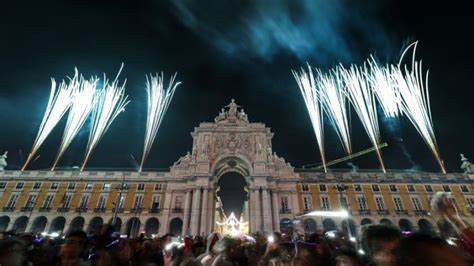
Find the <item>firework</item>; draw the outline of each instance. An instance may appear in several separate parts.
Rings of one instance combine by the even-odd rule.
[[[74,91],[72,100],[72,104],[69,113],[68,118],[58,153],[51,169],[53,172],[57,164],[67,148],[78,133],[81,128],[89,115],[92,109],[94,104],[94,100],[96,92],[96,88],[98,80],[97,78],[91,78],[90,80],[86,80],[81,76],[74,87]]]
[[[386,117],[392,117],[390,118],[398,117],[400,113],[400,98],[399,93],[394,81],[390,66],[381,66],[376,63],[375,59],[372,57],[367,61],[369,66],[370,71],[366,73],[366,77],[370,84]]]
[[[89,138],[86,150],[85,158],[81,167],[82,172],[88,161],[89,157],[114,120],[119,114],[125,111],[125,106],[129,103],[128,96],[124,96],[125,86],[125,82],[121,85],[118,84],[118,76],[111,84],[104,74],[104,83],[103,88],[99,93],[94,107],[92,113],[92,126],[89,134]]]
[[[320,98],[318,88],[315,81],[311,68],[308,64],[308,73],[302,68],[299,73],[293,70],[292,72],[297,82],[305,102],[313,127],[314,132],[318,143],[321,158],[325,173],[327,172],[325,156],[324,147],[324,132],[323,127],[322,106],[320,102]]]
[[[51,91],[46,110],[41,123],[35,140],[31,150],[24,165],[22,166],[21,171],[24,171],[44,141],[61,119],[70,107],[72,99],[73,92],[78,80],[78,72],[76,68],[74,77],[69,80],[69,83],[67,83],[63,80],[58,86],[55,79],[51,79]]]
[[[446,173],[445,167],[441,158],[439,150],[433,128],[433,124],[429,102],[428,77],[429,71],[426,72],[425,80],[423,77],[422,62],[415,60],[417,41],[406,48],[397,67],[392,67],[392,72],[398,89],[400,94],[401,104],[401,108],[403,112],[408,118],[419,133],[434,155],[443,173]],[[413,53],[411,70],[405,65],[402,71],[401,64],[405,54],[413,46]]]
[[[146,159],[149,153],[157,134],[158,130],[169,105],[176,89],[181,82],[175,82],[176,74],[171,77],[168,87],[165,91],[163,81],[163,74],[160,75],[156,74],[155,76],[151,75],[146,77],[147,79],[146,88],[148,99],[147,119],[145,135],[144,148],[139,171],[141,172]]]
[[[362,67],[351,66],[348,70],[341,66],[337,68],[344,80],[346,94],[359,117],[367,133],[372,144],[376,149],[377,156],[384,174],[386,171],[380,150],[378,148],[380,145],[380,135],[377,114],[374,94],[366,78],[367,72],[366,66]]]
[[[342,144],[345,151],[348,155],[352,153],[347,107],[346,98],[344,91],[344,84],[339,72],[332,70],[329,74],[325,74],[320,71],[318,73],[316,81],[319,88],[320,96],[320,100],[321,100],[327,115],[337,134]]]

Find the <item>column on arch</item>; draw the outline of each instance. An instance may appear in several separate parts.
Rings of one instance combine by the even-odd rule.
[[[185,235],[190,231],[190,223],[191,205],[191,190],[187,188],[185,198],[184,213],[183,230],[182,234]]]
[[[214,222],[215,216],[215,191],[213,188],[209,188],[208,191],[208,201],[209,199],[211,203],[211,205],[208,205],[207,226],[208,233],[214,231],[215,227],[215,220]],[[210,195],[210,200],[209,198],[209,193]]]
[[[208,215],[208,204],[209,200],[208,193],[208,188],[204,188],[203,190],[201,215],[200,228],[200,233],[204,233],[204,235],[207,235],[207,219],[209,218]]]
[[[191,222],[190,220],[191,226],[191,234],[194,235],[198,235],[199,233],[199,229],[200,209],[200,188],[197,188],[193,190],[193,198],[191,214]]]
[[[273,211],[273,223],[274,231],[280,231],[279,226],[279,208],[278,201],[277,190],[276,188],[272,191],[271,195],[272,193]]]
[[[261,210],[260,203],[259,190],[258,188],[254,188],[253,190],[254,206],[254,214],[252,218],[254,221],[254,223],[255,227],[251,230],[254,232],[262,231],[261,230]]]
[[[266,188],[262,190],[262,202],[263,222],[263,228],[264,232],[269,233],[273,230],[272,225],[271,209],[271,205],[268,188],[267,190]]]

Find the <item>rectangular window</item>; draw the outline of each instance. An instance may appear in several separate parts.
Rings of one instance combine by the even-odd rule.
[[[378,210],[385,210],[385,207],[384,202],[382,197],[375,197],[376,205]]]
[[[92,191],[93,187],[93,183],[86,183],[86,185],[84,189],[86,191]]]
[[[433,192],[433,189],[431,185],[425,185],[425,188],[426,192],[431,193]]]
[[[33,186],[33,190],[39,190],[41,188],[41,184],[43,183],[39,182],[35,182]]]
[[[54,198],[54,195],[52,194],[48,194],[45,199],[44,202],[43,207],[44,209],[51,208],[52,203]]]
[[[16,185],[15,189],[19,190],[23,189],[24,185],[24,182],[18,182]]]
[[[359,209],[359,210],[364,211],[368,210],[367,209],[367,206],[366,201],[364,196],[357,196],[357,201]]]
[[[340,198],[340,203],[342,208],[347,209],[349,208],[348,200],[346,196],[342,196],[344,197]]]
[[[106,199],[107,199],[106,195],[100,195],[99,198],[97,208],[100,209],[105,209]]]
[[[141,208],[142,205],[143,195],[137,195],[135,196],[134,207],[136,209]]]
[[[5,188],[7,184],[6,182],[0,182],[0,190],[6,189]]]
[[[52,184],[51,182],[51,186],[50,189],[53,190],[57,190],[59,186],[59,183],[57,182],[53,182]]]
[[[466,192],[465,193],[469,192],[469,190],[467,186],[465,185],[461,185],[460,187],[462,192]]]
[[[395,197],[393,198],[395,205],[395,207],[397,211],[403,211],[404,209],[403,202],[402,204],[402,199],[399,197]]]
[[[415,192],[415,188],[414,185],[407,185],[407,188],[408,192]]]
[[[380,190],[379,185],[374,184],[373,186],[372,184],[372,188],[373,192],[380,192]]]
[[[182,196],[176,196],[175,201],[175,209],[182,209]]]
[[[411,200],[412,200],[413,206],[416,212],[417,211],[422,211],[423,209],[420,199],[417,197],[412,197]]]
[[[311,197],[303,197],[303,203],[304,207],[303,205],[305,211],[312,210],[312,208]]]
[[[355,186],[354,184],[354,190],[357,192],[361,192],[362,190],[362,189],[361,185],[356,184]]]
[[[62,208],[69,208],[70,203],[72,198],[72,194],[65,194],[62,200],[61,205]]]
[[[68,185],[67,189],[70,190],[74,190],[76,186],[76,183],[74,182],[69,182]]]
[[[158,184],[155,184],[154,190],[157,191],[161,191],[162,189],[162,184],[160,183],[156,183]]]
[[[397,191],[397,186],[395,185],[389,185],[390,192],[397,192],[398,190]]]
[[[11,195],[6,207],[10,208],[14,208],[18,199],[19,195],[20,194],[13,194]]]
[[[145,184],[143,183],[139,183],[137,187],[137,191],[143,191],[145,187]]]
[[[323,210],[330,210],[330,205],[329,198],[324,196],[322,197],[321,198],[321,205]]]
[[[474,209],[474,198],[466,198],[466,202],[468,206],[470,209]]]
[[[286,197],[281,197],[281,209],[284,210],[288,210],[288,198]]]
[[[309,186],[307,184],[303,184],[302,187],[302,191],[307,192],[309,191]]]
[[[89,194],[84,194],[83,196],[82,194],[81,200],[79,206],[79,208],[87,208],[89,199]]]
[[[25,206],[26,208],[30,208],[34,207],[37,197],[37,195],[35,194],[30,194],[28,197],[26,204],[25,202]]]
[[[326,192],[327,190],[327,188],[325,184],[321,184],[320,186],[319,184],[319,188],[321,192]]]
[[[160,196],[155,195],[154,197],[153,195],[152,204],[152,209],[159,209],[160,207]]]
[[[104,183],[102,189],[104,191],[110,191],[111,187],[111,184],[109,183]]]
[[[449,186],[450,185],[443,185],[443,190],[446,192],[451,192],[451,190]]]

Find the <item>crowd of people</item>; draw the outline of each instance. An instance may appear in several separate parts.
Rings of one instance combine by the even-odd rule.
[[[455,206],[450,200],[448,194],[439,193],[432,200],[432,212],[438,222],[438,232],[402,232],[394,226],[382,224],[373,224],[363,227],[358,240],[336,231],[325,232],[321,231],[305,236],[294,234],[274,232],[270,236],[257,233],[251,235],[225,236],[218,233],[212,233],[206,238],[198,236],[187,236],[183,238],[169,234],[149,239],[142,236],[136,239],[123,238],[114,233],[111,226],[106,225],[89,236],[83,231],[72,231],[63,237],[51,238],[29,234],[17,235],[4,233],[0,241],[0,265],[46,265],[50,266],[63,265],[144,265],[148,266],[159,265],[208,265],[223,266],[262,265],[383,265],[474,265],[474,230],[460,218]]]

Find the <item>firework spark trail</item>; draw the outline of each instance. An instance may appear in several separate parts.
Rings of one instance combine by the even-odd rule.
[[[398,117],[400,113],[400,106],[401,106],[399,93],[397,88],[394,84],[393,76],[391,72],[391,66],[380,66],[371,55],[371,59],[367,61],[370,71],[365,74],[371,86],[386,117],[393,118]]]
[[[104,74],[104,83],[103,88],[97,96],[96,103],[92,112],[92,126],[90,132],[84,160],[81,169],[82,172],[92,153],[116,117],[121,113],[125,111],[125,106],[129,103],[128,96],[124,96],[125,86],[125,82],[120,86],[117,81],[118,76],[111,84]]]
[[[302,68],[300,72],[292,70],[293,75],[297,82],[305,102],[312,124],[313,128],[318,144],[321,158],[324,169],[324,172],[327,172],[324,145],[323,115],[322,109],[322,105],[320,102],[320,98],[318,88],[315,81],[311,68],[308,64],[308,73]]]
[[[370,87],[366,78],[367,69],[366,66],[359,68],[355,66],[351,66],[348,70],[340,66],[337,68],[344,80],[345,87],[345,91],[348,97],[360,119],[372,144],[376,149],[377,156],[379,160],[383,172],[386,173],[386,171],[380,150],[378,148],[380,145],[380,135],[377,114],[374,94]]]
[[[423,78],[422,62],[415,60],[417,41],[409,46],[407,48],[402,55],[398,67],[392,66],[392,73],[396,82],[400,95],[402,111],[408,118],[419,133],[434,155],[443,173],[446,173],[443,161],[441,158],[439,150],[433,128],[433,124],[429,102],[428,78],[429,72],[428,70],[424,81]],[[413,46],[413,53],[411,70],[405,65],[402,71],[401,64],[405,54]]]
[[[51,79],[51,91],[46,110],[45,112],[32,148],[28,156],[26,161],[22,167],[20,171],[24,171],[44,141],[61,119],[70,107],[71,105],[72,97],[75,85],[76,85],[78,77],[78,72],[76,68],[74,77],[70,79],[68,85],[64,80],[59,84],[58,89],[55,79]]]
[[[148,98],[147,121],[146,126],[144,146],[141,162],[139,170],[141,172],[146,159],[149,153],[155,139],[161,123],[176,89],[181,82],[174,83],[177,74],[171,77],[168,87],[165,91],[163,81],[163,74],[160,75],[156,74],[156,76],[151,75],[146,77],[147,79],[146,87]]]
[[[73,95],[72,104],[69,113],[68,118],[63,136],[58,153],[51,169],[52,172],[56,168],[57,164],[67,148],[78,133],[81,128],[92,110],[94,105],[94,101],[96,93],[96,89],[98,78],[91,78],[90,80],[86,80],[81,76],[75,86]]]
[[[352,149],[351,144],[349,122],[346,101],[346,97],[343,90],[345,88],[339,72],[334,70],[329,74],[325,74],[318,70],[316,81],[319,88],[320,98],[328,117],[336,131],[345,151],[348,155],[352,154]]]

